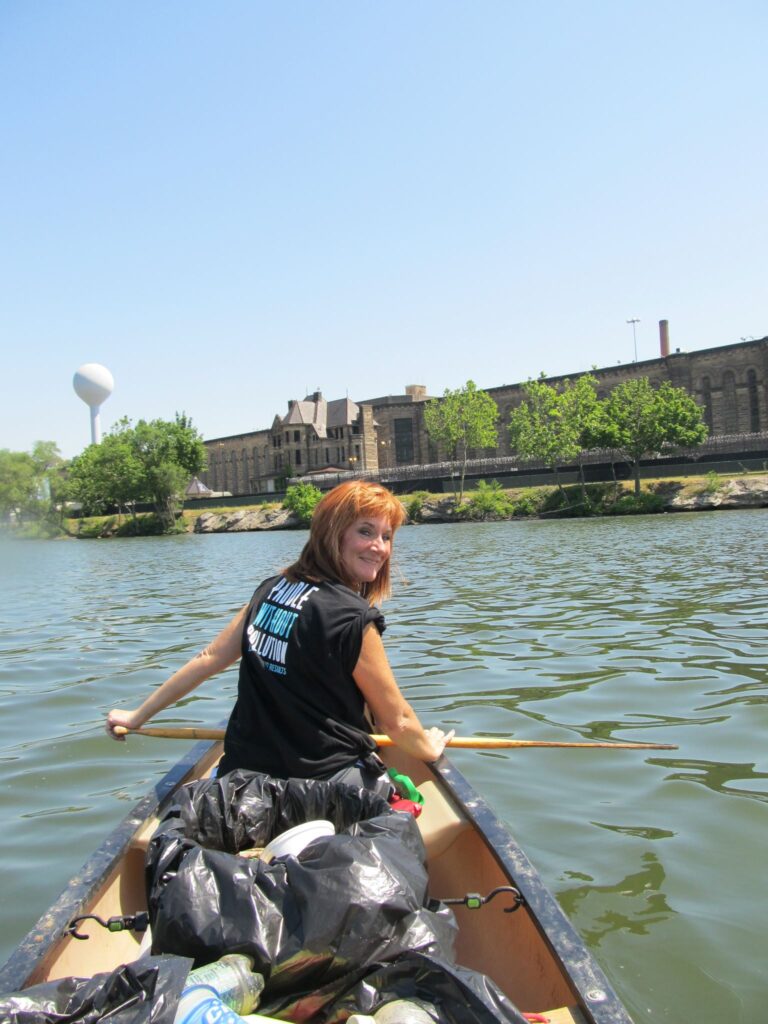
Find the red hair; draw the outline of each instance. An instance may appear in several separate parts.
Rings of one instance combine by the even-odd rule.
[[[350,579],[341,559],[341,544],[344,533],[356,520],[368,516],[388,520],[393,535],[407,518],[402,504],[388,489],[379,484],[360,480],[352,480],[339,485],[327,493],[316,506],[310,524],[310,536],[297,561],[283,571],[288,580],[307,580],[312,581],[337,580],[356,590],[356,583]],[[373,583],[363,583],[361,592],[371,604],[388,597],[391,591],[390,576],[390,559],[386,560]]]

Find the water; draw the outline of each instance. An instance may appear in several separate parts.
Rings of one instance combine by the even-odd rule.
[[[454,752],[451,757],[510,824],[637,1020],[733,1024],[761,1019],[766,996],[763,873],[768,805],[768,662],[765,551],[768,509],[618,520],[512,523],[405,528],[398,535],[395,598],[388,604],[385,642],[400,682],[425,723],[456,727],[458,732],[563,740],[622,739],[678,743],[671,752],[561,751]],[[0,746],[3,823],[0,851],[4,880],[2,960],[100,841],[181,752],[178,742],[138,738],[117,745],[102,732],[103,715],[113,705],[132,706],[229,620],[260,579],[293,559],[305,534],[277,533],[90,542],[0,544]],[[216,724],[227,715],[237,681],[232,669],[164,713],[163,722]]]

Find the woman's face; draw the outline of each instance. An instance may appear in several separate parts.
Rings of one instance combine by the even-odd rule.
[[[370,583],[375,580],[380,570],[389,558],[391,554],[393,532],[388,519],[368,515],[353,522],[342,535],[340,550],[341,562],[350,581],[356,584]]]

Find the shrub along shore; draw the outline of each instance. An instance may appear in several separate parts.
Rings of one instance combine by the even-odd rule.
[[[410,524],[504,521],[537,518],[571,518],[768,507],[768,474],[747,474],[727,478],[713,472],[704,476],[673,480],[665,479],[645,481],[642,492],[636,496],[629,485],[608,483],[504,489],[495,481],[479,481],[475,489],[468,491],[463,502],[457,505],[454,495],[421,491],[401,496]],[[309,512],[305,504],[294,510],[278,502],[234,508],[184,510],[177,519],[173,532],[180,533],[236,532],[306,528]],[[64,520],[65,536],[83,539],[156,535],[164,532],[163,525],[153,513],[145,513],[134,517],[113,515]]]

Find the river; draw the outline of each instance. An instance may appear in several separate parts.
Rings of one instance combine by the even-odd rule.
[[[768,815],[768,593],[765,555],[768,509],[614,519],[406,527],[397,536],[394,598],[386,604],[386,646],[400,683],[423,720],[469,734],[513,735],[525,739],[621,739],[677,743],[680,749],[667,752],[544,750],[495,752],[455,751],[451,757],[510,825],[637,1020],[708,1023],[761,1021],[767,993],[764,870]],[[0,745],[3,823],[0,845],[4,892],[0,960],[6,956],[104,836],[181,753],[178,742],[138,738],[117,745],[101,731],[104,711],[121,704],[131,706],[214,634],[249,596],[256,582],[294,558],[306,534],[290,532],[83,542],[1,542],[0,547]],[[162,715],[164,722],[211,725],[226,717],[237,685],[232,669]]]

